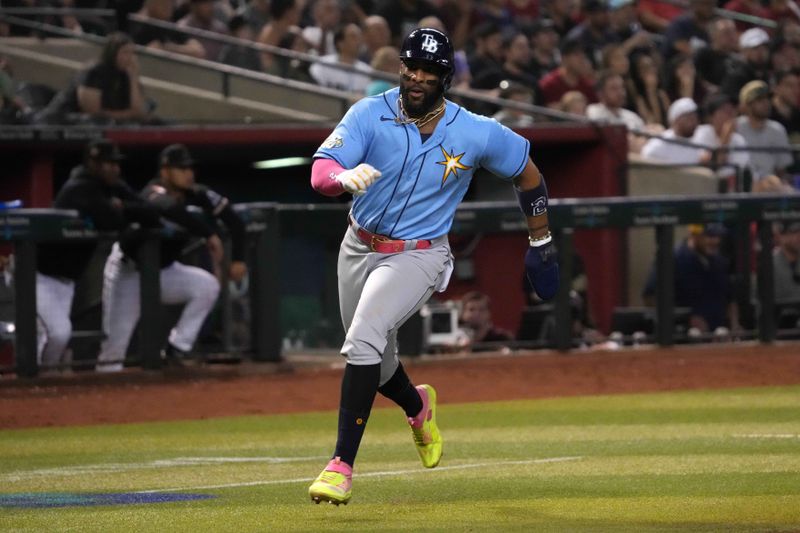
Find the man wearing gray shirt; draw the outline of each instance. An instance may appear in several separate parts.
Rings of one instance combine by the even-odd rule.
[[[773,151],[750,151],[750,159],[754,174],[753,178],[754,183],[772,174],[784,180],[787,168],[794,162],[786,130],[780,123],[769,119],[771,108],[769,88],[765,82],[756,79],[746,84],[740,91],[739,100],[744,114],[737,119],[736,126],[738,133],[743,136],[748,146],[752,148],[769,148]],[[776,151],[775,148],[784,148],[786,151]]]

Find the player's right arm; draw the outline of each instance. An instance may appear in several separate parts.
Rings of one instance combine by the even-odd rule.
[[[318,192],[327,196],[337,196],[346,191],[354,195],[362,195],[375,180],[381,176],[381,172],[364,162],[351,169],[345,169],[334,160],[325,158],[319,158],[314,161],[311,180],[312,187]]]
[[[337,196],[344,192],[359,195],[364,194],[369,186],[381,175],[379,170],[364,162],[368,147],[372,141],[372,129],[375,119],[372,115],[370,99],[364,99],[352,106],[334,130],[313,155],[315,160],[312,169],[311,184],[315,190],[327,196]]]

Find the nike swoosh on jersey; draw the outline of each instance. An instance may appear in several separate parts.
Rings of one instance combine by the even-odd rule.
[[[386,117],[385,115],[381,115],[380,118],[381,121],[394,121],[394,117]]]

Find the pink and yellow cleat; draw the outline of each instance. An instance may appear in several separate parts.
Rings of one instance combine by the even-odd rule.
[[[436,423],[436,404],[437,398],[435,389],[430,385],[424,384],[416,387],[423,402],[423,408],[416,417],[409,417],[408,420],[421,462],[427,468],[434,468],[439,464],[442,454],[443,441]]]
[[[340,457],[336,457],[330,461],[326,467],[316,479],[309,488],[309,495],[312,500],[318,504],[323,501],[336,505],[348,503],[352,495],[351,487],[352,483],[352,467],[346,463],[341,461]]]

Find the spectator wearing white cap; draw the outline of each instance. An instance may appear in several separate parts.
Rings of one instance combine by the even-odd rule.
[[[660,137],[651,139],[642,147],[641,155],[646,158],[663,163],[674,164],[704,164],[710,162],[710,155],[708,151],[691,144],[693,135],[698,125],[698,107],[692,98],[680,98],[671,104],[668,111],[668,119],[670,126]]]
[[[742,116],[738,117],[736,125],[738,131],[744,138],[749,148],[764,148],[769,149],[764,151],[752,150],[750,154],[754,174],[753,178],[754,182],[753,191],[762,191],[773,190],[772,186],[765,188],[767,184],[774,183],[780,187],[773,177],[784,179],[788,167],[792,164],[793,159],[786,130],[781,124],[769,118],[771,112],[770,91],[768,85],[764,82],[757,79],[746,84],[740,91],[739,100]],[[759,183],[764,180],[764,184]]]
[[[732,60],[727,67],[727,72],[720,86],[720,90],[735,100],[739,98],[739,92],[746,83],[753,80],[761,80],[766,82],[768,78],[769,43],[770,39],[769,35],[762,28],[753,28],[742,33],[739,39],[739,46],[742,60]]]

